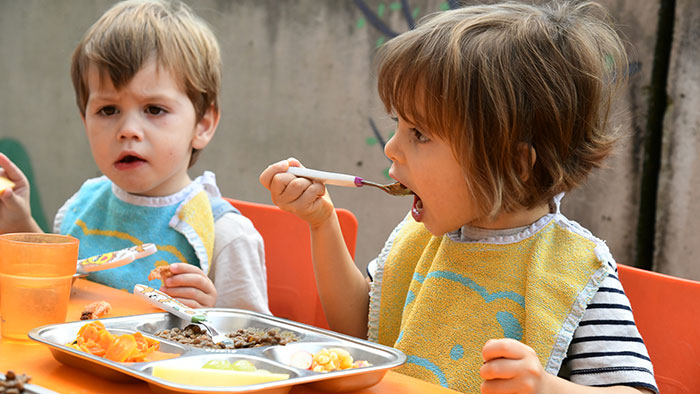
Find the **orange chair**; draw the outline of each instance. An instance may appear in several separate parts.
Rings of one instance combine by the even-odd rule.
[[[700,282],[675,277],[618,264],[619,278],[631,303],[636,323],[650,354],[659,390],[663,394],[686,393],[700,393]]]
[[[329,328],[318,294],[312,263],[310,244],[310,233],[307,223],[290,213],[283,211],[275,206],[224,198],[251,220],[263,238],[265,246],[269,306],[272,313],[276,316],[323,328]],[[358,223],[353,213],[344,209],[336,209],[342,233],[350,254],[354,257]]]

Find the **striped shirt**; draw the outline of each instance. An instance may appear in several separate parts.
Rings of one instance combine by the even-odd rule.
[[[617,270],[615,264],[608,262],[615,274],[608,275],[589,305],[572,339],[560,376],[579,384],[590,386],[606,386],[623,385],[649,389],[658,393],[653,374],[653,369],[647,350],[635,324],[629,301],[616,274]]]

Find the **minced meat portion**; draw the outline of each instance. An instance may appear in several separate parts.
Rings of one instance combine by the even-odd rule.
[[[220,349],[230,349],[247,348],[277,345],[285,345],[288,343],[298,341],[298,337],[294,333],[287,331],[281,331],[277,328],[267,329],[248,328],[244,329],[239,329],[234,332],[225,334],[233,341],[233,345],[221,343],[215,344],[211,339],[206,330],[197,325],[191,324],[182,329],[176,328],[162,330],[155,333],[156,336],[182,344],[201,348]]]

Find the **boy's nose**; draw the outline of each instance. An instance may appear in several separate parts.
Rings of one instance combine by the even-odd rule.
[[[133,116],[124,116],[123,121],[119,126],[117,137],[120,140],[132,139],[141,140],[143,139],[143,134],[142,127],[139,122],[137,117]]]

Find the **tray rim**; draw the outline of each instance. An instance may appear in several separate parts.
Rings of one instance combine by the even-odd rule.
[[[169,312],[160,312],[110,317],[91,320],[83,320],[52,324],[37,327],[29,331],[28,337],[49,347],[55,359],[54,351],[60,351],[122,373],[135,378],[147,384],[159,386],[163,389],[186,393],[253,392],[317,382],[374,373],[382,374],[405,363],[407,358],[405,354],[397,349],[351,336],[279,317],[241,309],[229,308],[201,308],[204,313],[228,313],[242,315],[259,319],[266,323],[278,323],[283,326],[290,326],[302,332],[311,332],[318,336],[341,341],[336,345],[341,348],[344,342],[360,348],[369,348],[368,351],[389,353],[394,359],[382,365],[323,373],[308,374],[283,380],[242,386],[210,386],[188,385],[176,383],[152,376],[143,371],[150,365],[159,361],[130,363],[120,363],[89,354],[56,342],[50,341],[42,336],[43,332],[66,326],[80,326],[94,320],[101,320],[109,330],[109,325],[129,320],[144,321],[146,317],[152,318],[160,316],[168,318]],[[175,344],[185,349],[183,355],[193,351],[189,356],[199,356],[208,354],[220,356],[225,354],[236,355],[236,349],[229,352],[208,351],[199,349],[201,352],[194,351],[196,348],[161,339],[169,344]],[[273,359],[267,359],[272,364],[281,365],[292,370],[297,369]],[[139,330],[136,325],[132,330],[158,338],[151,334]],[[240,352],[239,356],[246,356],[245,352]],[[113,329],[125,329],[122,327],[113,327]],[[259,355],[246,355],[263,358]]]

